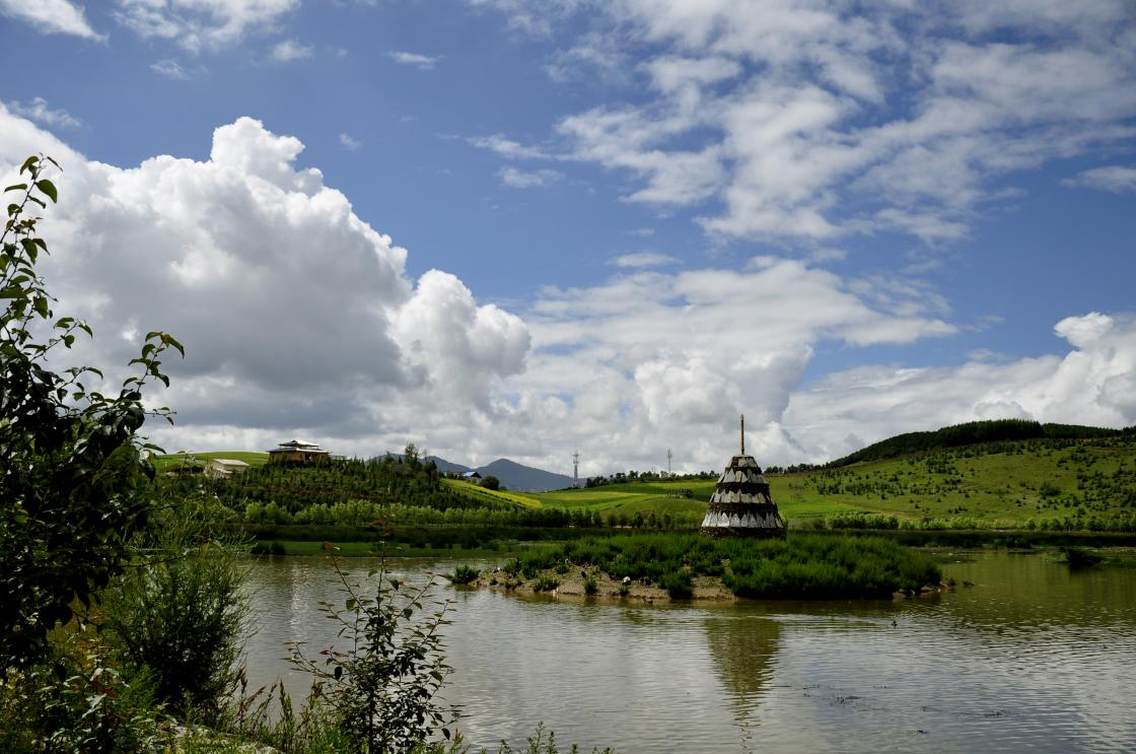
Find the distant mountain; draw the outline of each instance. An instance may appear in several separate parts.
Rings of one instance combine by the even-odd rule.
[[[570,487],[573,481],[571,477],[520,464],[507,459],[498,459],[486,465],[476,469],[482,476],[491,475],[497,477],[501,484],[511,490],[531,492],[539,492]]]
[[[540,492],[570,487],[573,481],[571,477],[528,466],[506,459],[498,459],[486,465],[475,468],[452,462],[440,457],[431,455],[424,459],[433,462],[443,474],[458,474],[476,470],[482,477],[489,475],[495,476],[501,484],[511,490],[530,492]],[[401,458],[401,454],[393,453],[384,454],[396,458]]]
[[[426,461],[433,461],[438,469],[444,474],[461,473],[472,470],[471,468],[460,464],[454,463],[442,458],[435,456],[427,456]]]

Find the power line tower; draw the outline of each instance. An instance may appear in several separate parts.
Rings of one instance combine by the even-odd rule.
[[[572,455],[573,465],[573,487],[578,487],[578,470],[579,454],[576,450]]]
[[[671,467],[672,457],[672,451],[668,448],[666,452],[667,462],[667,471],[668,477],[672,475]]]

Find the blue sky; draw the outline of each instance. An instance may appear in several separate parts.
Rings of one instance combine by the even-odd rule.
[[[620,0],[327,1],[323,0],[120,0],[82,5],[71,0],[0,0],[0,50],[11,76],[3,85],[5,164],[37,139],[73,152],[93,178],[81,180],[55,275],[85,317],[118,335],[165,320],[193,345],[223,341],[224,315],[239,310],[250,321],[241,346],[199,348],[167,400],[182,412],[178,429],[160,436],[176,446],[262,445],[296,432],[356,452],[376,452],[412,439],[457,461],[485,461],[502,454],[555,467],[580,445],[588,473],[654,465],[667,444],[692,468],[718,465],[724,430],[739,410],[753,414],[758,455],[771,461],[820,460],[893,432],[998,415],[1119,425],[1136,422],[1131,280],[1136,279],[1136,12],[1130,3],[1094,0],[1072,9],[1050,0],[941,4]],[[325,226],[292,225],[287,249],[250,229],[210,230],[211,207],[236,179],[215,176],[223,164],[260,178],[261,158],[283,161],[270,178],[279,205],[341,191],[355,219],[330,212]],[[260,342],[278,300],[304,294],[301,278],[257,278],[260,262],[301,270],[305,243],[345,243],[344,228],[359,234],[359,250],[322,252],[307,274],[379,261],[379,267],[327,287],[327,296],[375,321],[357,331],[326,300],[316,305],[329,346]],[[172,230],[151,237],[154,296],[139,294],[120,271],[144,250],[80,252],[83,236],[111,237],[104,206],[125,201],[116,171],[145,180],[141,164],[161,154],[191,160],[148,186],[193,205],[153,204],[146,226]],[[335,378],[300,365],[369,346],[378,356]],[[272,372],[283,368],[352,410],[310,398],[297,407]],[[185,266],[211,279],[244,274],[249,302],[236,284],[208,290]],[[217,313],[216,320],[169,310],[174,300]],[[121,337],[95,354],[116,359],[132,342]],[[215,129],[228,126],[230,152],[219,158]],[[237,384],[248,394],[217,399],[217,386]],[[128,235],[132,214],[126,211],[109,226]],[[318,184],[295,177],[309,167],[321,172]],[[92,306],[96,290],[116,305]]]

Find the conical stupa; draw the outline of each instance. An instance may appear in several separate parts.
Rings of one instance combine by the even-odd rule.
[[[700,530],[704,534],[717,537],[784,537],[786,532],[786,526],[771,496],[770,487],[755,459],[744,452],[744,414],[741,418],[741,447],[739,455],[733,456],[718,481]]]

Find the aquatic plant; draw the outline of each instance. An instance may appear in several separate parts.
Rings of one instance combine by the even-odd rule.
[[[560,583],[559,580],[541,574],[533,584],[533,588],[535,592],[543,592],[552,591],[558,588]]]
[[[720,577],[726,587],[738,596],[770,598],[806,598],[887,597],[901,588],[916,590],[925,585],[940,583],[941,572],[931,556],[879,537],[847,537],[808,535],[794,535],[785,540],[716,540],[695,535],[659,533],[581,539],[558,547],[523,553],[512,566],[532,578],[566,561],[581,567],[594,567],[616,579],[645,580],[667,590],[673,598],[689,598],[694,576]]]
[[[457,566],[453,572],[447,576],[451,583],[457,585],[462,585],[470,583],[477,579],[479,574],[477,570],[465,564],[462,564]]]

